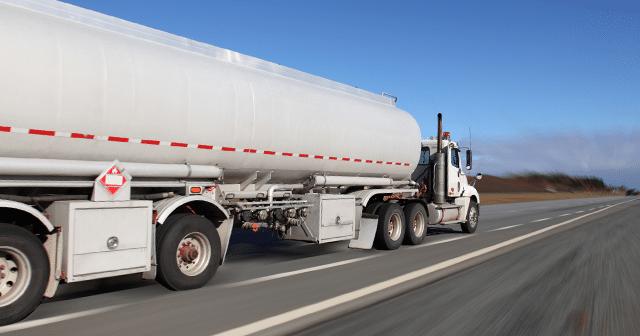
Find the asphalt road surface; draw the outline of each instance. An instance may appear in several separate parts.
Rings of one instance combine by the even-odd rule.
[[[403,246],[397,251],[351,250],[346,242],[317,245],[279,240],[268,232],[234,231],[227,261],[208,285],[198,291],[170,292],[155,282],[131,276],[61,285],[56,297],[46,301],[30,316],[22,322],[0,328],[0,332],[9,335],[158,335],[180,334],[197,335],[285,334],[320,335],[640,335],[640,230],[640,199],[636,197],[609,197],[481,206],[479,230],[471,235],[460,232],[459,227],[430,227],[424,244],[416,247]]]

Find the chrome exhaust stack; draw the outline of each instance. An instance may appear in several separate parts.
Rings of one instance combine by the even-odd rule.
[[[435,154],[434,165],[434,186],[433,191],[434,193],[433,198],[433,202],[437,204],[441,204],[445,203],[445,190],[446,166],[445,153],[442,152],[442,115],[440,112],[438,115],[438,123],[437,146],[437,153]]]

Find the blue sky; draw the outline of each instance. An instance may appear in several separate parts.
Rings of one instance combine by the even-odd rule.
[[[475,158],[473,171],[498,175],[527,171],[554,172],[602,177],[608,184],[640,188],[640,9],[637,1],[312,1],[305,0],[217,1],[112,0],[108,1],[68,0],[66,2],[147,26],[270,61],[376,93],[387,92],[398,96],[398,107],[412,114],[419,123],[424,138],[436,134],[436,113],[443,113],[445,130],[464,145],[468,145],[470,127]]]

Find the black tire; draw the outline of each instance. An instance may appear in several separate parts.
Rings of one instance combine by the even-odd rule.
[[[22,320],[35,310],[41,302],[48,283],[50,269],[48,257],[42,243],[35,235],[23,228],[13,225],[0,223],[0,295],[0,325],[7,325]]]
[[[203,217],[191,214],[177,214],[169,217],[158,229],[156,235],[156,241],[157,269],[156,280],[168,289],[175,290],[185,290],[199,288],[208,283],[215,274],[221,261],[221,244],[217,230],[211,221]],[[193,254],[194,249],[198,254]]]
[[[467,217],[467,221],[461,224],[461,230],[465,233],[471,233],[475,232],[477,228],[478,220],[479,215],[478,206],[475,201],[471,200],[469,206]]]
[[[365,213],[373,215],[376,215],[381,206],[385,204],[384,202],[374,202],[368,204],[363,211]]]
[[[427,229],[427,216],[426,211],[423,205],[419,203],[410,203],[404,207],[404,211],[406,227],[406,232],[404,238],[404,243],[410,245],[420,245],[424,239]]]
[[[403,211],[400,205],[393,203],[386,203],[381,206],[377,212],[378,218],[378,224],[374,244],[377,249],[394,250],[400,247],[403,241],[405,233],[405,220]]]

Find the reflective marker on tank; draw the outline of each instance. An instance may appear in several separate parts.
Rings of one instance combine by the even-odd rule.
[[[148,145],[176,147],[235,152],[254,153],[258,153],[268,155],[276,155],[305,158],[326,159],[330,160],[362,163],[363,159],[356,159],[304,154],[298,154],[287,152],[281,152],[251,149],[240,149],[232,147],[222,147],[198,144],[199,145],[192,144],[144,139],[140,139],[112,136],[103,136],[79,133],[72,133],[34,129],[27,129],[4,126],[0,126],[0,132],[28,134],[68,138],[97,140],[126,143],[136,143]],[[364,160],[364,162],[381,164],[410,166],[410,163],[391,162]]]

